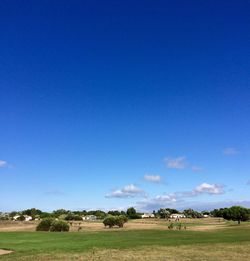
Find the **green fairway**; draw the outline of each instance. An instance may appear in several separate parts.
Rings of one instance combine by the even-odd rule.
[[[238,227],[229,228],[222,230],[216,230],[211,232],[185,231],[142,230],[126,231],[122,230],[98,232],[63,233],[39,232],[4,232],[0,233],[0,249],[7,249],[15,251],[8,255],[0,256],[0,260],[36,260],[36,256],[39,257],[47,255],[54,256],[80,254],[86,252],[86,251],[110,249],[133,249],[146,246],[150,247],[155,246],[186,246],[195,247],[195,244],[204,245],[208,245],[221,243],[233,245],[237,243],[250,243],[250,226],[236,226]]]

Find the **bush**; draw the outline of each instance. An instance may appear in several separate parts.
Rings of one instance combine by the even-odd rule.
[[[110,227],[108,228],[112,228],[115,224],[115,217],[113,216],[110,216],[106,217],[103,221],[103,223],[105,227],[108,226]]]
[[[55,232],[68,232],[69,230],[69,224],[67,222],[60,220],[57,220],[53,221],[50,227],[50,231]]]
[[[123,227],[123,226],[128,220],[128,218],[126,216],[122,215],[117,216],[113,216],[109,215],[111,216],[106,217],[103,222],[104,225],[109,227],[110,228],[112,228],[114,226]]]
[[[72,214],[68,214],[67,216],[66,214],[65,220],[69,220],[68,221],[70,220],[77,221],[82,221],[83,220],[81,216],[79,215]]]
[[[123,227],[123,226],[128,220],[128,218],[126,216],[122,215],[118,216],[116,216],[115,219],[115,225],[120,226],[118,227]]]
[[[174,223],[173,225],[172,221],[168,227],[168,229],[172,230],[173,228],[174,230]]]
[[[49,231],[52,223],[53,223],[54,219],[52,218],[46,218],[44,219],[40,222],[36,228],[37,231]]]

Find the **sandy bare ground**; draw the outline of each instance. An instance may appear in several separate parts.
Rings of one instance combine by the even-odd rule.
[[[31,222],[12,221],[1,221],[0,224],[0,232],[23,231],[35,231],[36,225],[37,227],[38,222],[34,222],[30,221]]]
[[[0,255],[3,255],[12,253],[13,251],[6,250],[0,249]]]

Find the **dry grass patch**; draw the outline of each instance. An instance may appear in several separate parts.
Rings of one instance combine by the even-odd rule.
[[[0,221],[0,232],[7,232],[14,231],[12,232],[19,231],[35,231],[35,229],[39,221],[4,221]]]
[[[98,260],[107,261],[111,260],[124,261],[132,260],[139,261],[180,261],[178,260],[187,261],[227,261],[250,260],[250,243],[236,243],[234,244],[208,244],[204,245],[200,244],[195,245],[172,247],[162,247],[158,246],[154,247],[144,247],[132,249],[128,249],[118,250],[119,249],[102,250],[92,249],[94,250],[81,254],[66,254],[48,255],[44,255],[36,256],[35,259],[37,261],[47,261],[60,260],[64,261],[71,260],[83,261]],[[30,261],[34,260],[34,256],[19,258],[20,261]]]

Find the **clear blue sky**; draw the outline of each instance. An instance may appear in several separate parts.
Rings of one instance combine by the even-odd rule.
[[[163,206],[181,208],[192,206],[200,209],[239,203],[250,207],[250,15],[250,1],[121,1],[13,1],[1,0],[0,5],[0,174],[1,189],[0,211],[34,207],[46,210],[61,208],[71,209],[120,208],[135,206],[141,210],[152,210]]]

